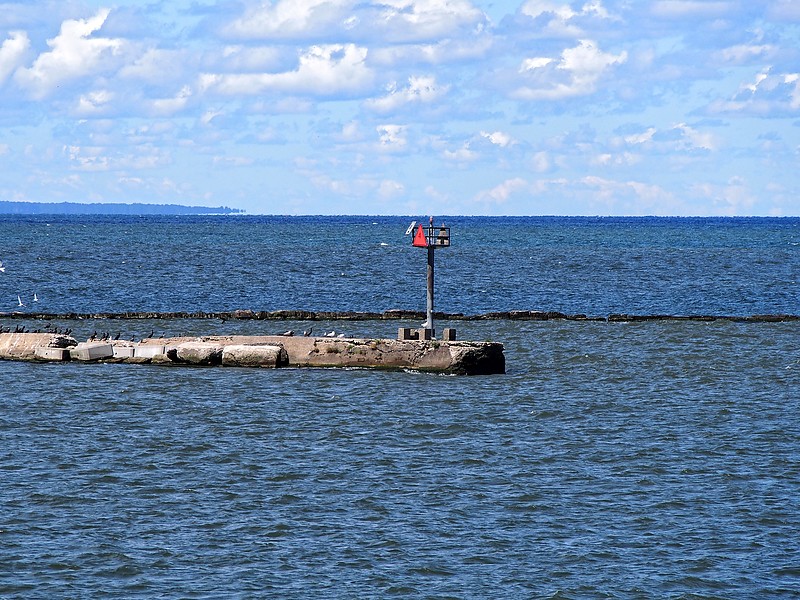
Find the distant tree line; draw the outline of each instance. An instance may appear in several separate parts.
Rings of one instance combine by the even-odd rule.
[[[137,215],[159,215],[240,214],[246,211],[227,207],[209,207],[187,206],[172,204],[156,204],[134,203],[123,204],[111,203],[87,203],[67,202],[57,203],[0,201],[0,214],[40,215],[45,214],[80,214]]]

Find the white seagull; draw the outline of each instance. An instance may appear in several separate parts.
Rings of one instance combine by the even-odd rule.
[[[18,305],[19,307],[23,307],[25,306],[21,299],[21,298],[18,294]]]
[[[36,293],[34,293],[33,302],[39,302],[39,300]]]
[[[0,263],[0,272],[5,272],[5,267],[1,260]]]

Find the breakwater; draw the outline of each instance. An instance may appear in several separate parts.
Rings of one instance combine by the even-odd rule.
[[[107,319],[112,320],[170,320],[183,319],[288,321],[344,321],[417,320],[426,318],[425,312],[399,309],[393,309],[381,312],[284,310],[258,311],[247,309],[209,312],[201,311],[156,312],[148,311],[123,312],[57,313],[15,311],[11,312],[0,312],[0,319],[69,320]],[[800,315],[783,314],[727,315],[699,314],[682,315],[668,314],[640,314],[614,313],[603,316],[593,316],[581,313],[569,314],[557,311],[521,310],[509,310],[468,315],[460,313],[434,312],[434,319],[442,321],[472,321],[495,320],[546,321],[552,320],[626,322],[667,321],[707,321],[758,322],[779,322],[800,321]]]
[[[461,375],[505,374],[505,361],[503,344],[493,342],[344,338],[269,335],[265,336],[244,335],[149,338],[136,342],[124,340],[92,339],[80,343],[70,336],[58,333],[15,332],[0,334],[0,359],[40,362],[103,362],[184,366],[217,366],[273,368],[288,367],[334,367],[409,370]]]

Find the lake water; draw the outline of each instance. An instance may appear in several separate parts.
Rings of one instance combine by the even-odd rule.
[[[309,369],[261,370],[0,362],[0,597],[6,598],[256,598],[358,597],[483,598],[796,598],[800,595],[800,416],[800,322],[754,323],[723,321],[584,322],[453,321],[460,338],[501,341],[506,349],[507,375],[453,378],[404,372]],[[157,217],[0,217],[0,311],[80,312],[142,310],[425,310],[425,252],[411,247],[405,218]],[[470,314],[503,310],[551,310],[600,316],[612,313],[691,315],[799,314],[800,219],[604,219],[570,218],[489,219],[449,217],[454,245],[436,254],[436,310]],[[217,320],[117,321],[55,321],[82,340],[94,330],[121,330],[125,335],[266,333],[310,323]],[[402,321],[313,322],[315,331],[344,330],[348,335],[393,337]],[[0,318],[0,325],[42,326],[35,320]]]

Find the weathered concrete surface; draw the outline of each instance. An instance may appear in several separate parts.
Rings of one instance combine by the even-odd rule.
[[[114,349],[111,343],[103,342],[82,342],[70,350],[70,358],[74,360],[85,361],[97,361],[114,357]]]
[[[503,345],[499,343],[485,342],[455,342],[379,339],[335,338],[290,336],[211,336],[202,338],[204,342],[223,345],[223,349],[231,345],[258,346],[282,346],[286,351],[289,366],[304,367],[354,367],[416,370],[458,374],[500,374],[505,372],[505,361]],[[173,340],[153,340],[160,344],[173,345]],[[145,346],[149,339],[142,342]]]
[[[223,347],[219,344],[200,341],[182,342],[174,348],[170,348],[167,352],[168,357],[175,362],[205,366],[221,364]]]
[[[260,367],[275,368],[289,366],[289,359],[286,351],[282,346],[274,345],[249,345],[231,344],[224,346],[222,353],[222,365],[236,367]]]
[[[36,360],[36,348],[71,348],[79,343],[72,337],[60,334],[46,333],[0,333],[0,359],[25,360]]]
[[[40,346],[35,348],[35,353],[36,359],[46,361],[61,362],[70,360],[70,350],[67,348],[60,348],[42,347]]]
[[[0,333],[0,359],[33,360],[55,360],[44,348],[69,348],[72,360],[181,365],[212,365],[278,367],[284,366],[307,367],[356,367],[400,370],[404,369],[457,374],[498,374],[506,372],[503,344],[488,342],[372,339],[278,336],[220,336],[147,339],[137,343],[126,341],[106,341],[77,343],[73,338],[57,334],[23,333]]]

